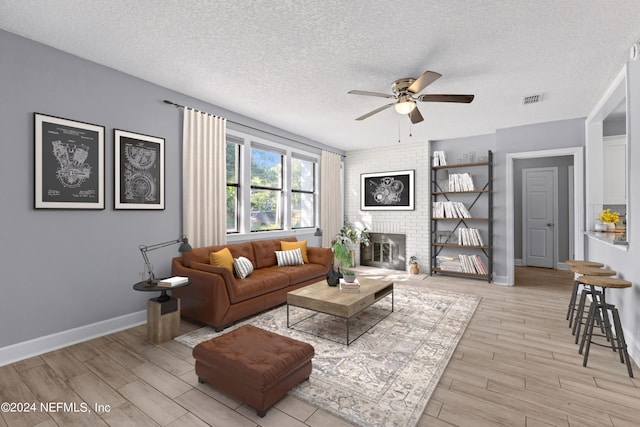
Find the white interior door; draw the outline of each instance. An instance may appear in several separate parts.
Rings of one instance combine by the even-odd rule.
[[[551,268],[556,268],[556,248],[557,198],[557,168],[551,167],[549,168],[535,168],[523,170],[523,245],[524,265]]]

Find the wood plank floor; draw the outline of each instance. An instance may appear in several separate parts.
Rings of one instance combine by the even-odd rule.
[[[418,426],[640,426],[640,381],[628,377],[625,367],[609,349],[592,346],[588,367],[584,368],[565,318],[572,278],[569,272],[531,268],[516,268],[516,286],[510,287],[440,276],[421,281],[424,286],[479,295],[483,297]],[[45,411],[40,408],[28,413],[2,412],[0,418],[0,427],[9,426],[219,426],[312,427],[349,425],[324,411],[292,397],[286,397],[260,419],[251,408],[207,385],[197,384],[190,349],[172,341],[157,346],[146,341],[146,326],[141,326],[75,345],[0,368],[0,402],[53,402],[54,406]],[[181,327],[183,333],[199,327],[183,320]],[[55,407],[56,402],[70,404],[76,402],[76,408]],[[91,410],[84,413],[81,402],[87,402]],[[640,375],[638,367],[634,364],[634,374]]]

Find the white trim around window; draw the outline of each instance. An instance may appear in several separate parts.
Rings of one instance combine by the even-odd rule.
[[[228,242],[246,240],[249,236],[253,238],[277,238],[283,236],[289,236],[293,234],[312,234],[319,225],[319,219],[320,155],[303,149],[299,149],[244,133],[227,129],[227,141],[239,144],[240,148],[239,183],[239,201],[238,205],[239,215],[238,232],[227,233]],[[251,147],[275,152],[283,155],[283,183],[282,187],[283,195],[283,221],[281,230],[259,231],[251,231],[251,197]],[[307,160],[315,163],[314,172],[314,195],[315,223],[313,227],[305,228],[293,228],[291,222],[291,158]]]

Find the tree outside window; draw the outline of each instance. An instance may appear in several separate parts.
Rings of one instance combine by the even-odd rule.
[[[251,208],[250,231],[278,230],[283,228],[282,224],[283,160],[283,155],[277,152],[268,150],[260,147],[251,147],[251,189],[250,200]]]
[[[315,202],[316,198],[315,193],[315,162],[309,160],[293,157],[291,160],[291,224],[292,228],[303,228],[315,226]]]

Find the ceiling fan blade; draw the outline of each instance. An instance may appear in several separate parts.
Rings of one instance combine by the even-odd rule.
[[[352,90],[347,93],[349,94],[353,94],[360,95],[373,96],[387,98],[395,98],[394,95],[381,93],[377,92],[364,91],[356,90]]]
[[[471,103],[474,99],[474,95],[461,95],[439,94],[423,94],[425,95],[420,95],[417,99],[424,102],[442,102],[465,103]]]
[[[415,94],[420,92],[429,85],[441,77],[441,74],[431,71],[425,71],[420,77],[407,88],[407,90]]]
[[[355,119],[358,121],[363,120],[371,116],[388,108],[394,105],[395,105],[395,103],[391,103],[386,105],[385,105],[374,110],[364,115],[357,118]]]
[[[423,121],[424,119],[416,106],[408,115],[412,123],[415,124]]]

